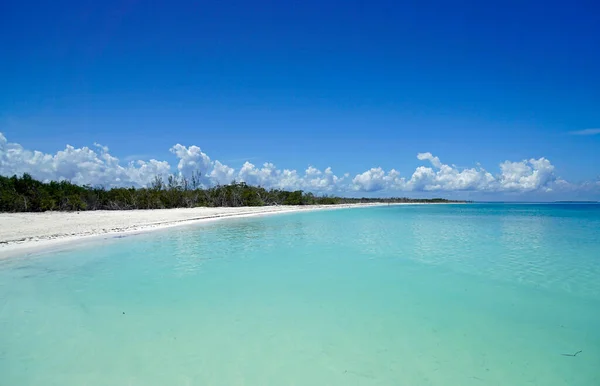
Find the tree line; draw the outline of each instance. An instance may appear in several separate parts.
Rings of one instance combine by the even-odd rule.
[[[169,176],[166,181],[158,176],[148,188],[109,188],[76,185],[68,181],[59,181],[43,182],[36,180],[29,174],[9,177],[0,176],[0,212],[33,212],[58,211],[159,209],[201,207],[228,207],[282,205],[326,205],[348,203],[375,202],[419,202],[436,203],[451,202],[445,199],[373,198],[347,198],[323,195],[319,196],[299,190],[291,191],[276,189],[268,190],[259,186],[250,186],[243,182],[234,182],[209,188],[202,188],[200,182],[200,173],[194,173],[190,179],[174,175]]]

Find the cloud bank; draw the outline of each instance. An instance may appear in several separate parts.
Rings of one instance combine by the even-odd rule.
[[[0,175],[10,175],[28,173],[37,179],[45,181],[56,180],[68,180],[80,185],[125,186],[143,187],[151,183],[157,175],[165,176],[171,173],[189,176],[194,172],[201,172],[203,187],[229,183],[234,180],[264,187],[291,190],[300,189],[317,193],[388,192],[392,194],[400,192],[513,192],[517,193],[563,191],[573,190],[579,187],[555,176],[555,168],[549,160],[545,158],[501,162],[498,172],[493,173],[478,165],[470,168],[461,168],[443,163],[439,158],[428,152],[417,154],[417,159],[425,163],[408,176],[402,176],[395,168],[387,171],[378,166],[353,176],[335,174],[331,168],[320,170],[311,166],[303,171],[277,168],[273,163],[266,163],[260,166],[247,162],[238,170],[212,159],[197,146],[174,145],[170,150],[179,162],[173,166],[169,162],[156,160],[123,162],[110,154],[108,147],[95,143],[93,147],[75,148],[69,145],[55,154],[50,154],[29,150],[16,143],[10,143],[0,132]],[[584,188],[600,188],[600,182],[588,182]]]

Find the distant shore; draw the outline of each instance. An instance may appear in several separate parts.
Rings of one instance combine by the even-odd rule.
[[[150,210],[58,212],[28,213],[0,213],[0,258],[39,252],[60,247],[61,245],[89,240],[100,237],[106,238],[124,234],[132,234],[181,225],[185,225],[228,218],[235,218],[293,212],[394,205],[419,205],[410,204],[362,203],[358,204],[283,206],[241,207],[205,207]]]

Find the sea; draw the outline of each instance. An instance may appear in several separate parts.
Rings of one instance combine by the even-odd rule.
[[[108,237],[55,250],[0,260],[0,386],[177,385],[407,385],[600,386],[600,204],[474,204],[385,206],[305,212],[215,221],[122,237]]]

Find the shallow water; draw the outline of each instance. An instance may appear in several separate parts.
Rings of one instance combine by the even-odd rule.
[[[476,204],[454,205],[383,207],[292,214],[222,221],[209,224],[176,228],[82,246],[61,252],[0,261],[0,385],[544,385],[600,385],[600,205],[526,205]]]

